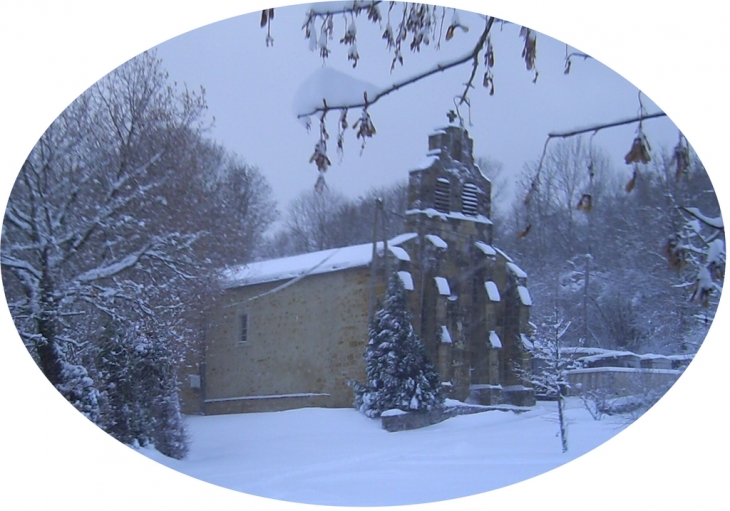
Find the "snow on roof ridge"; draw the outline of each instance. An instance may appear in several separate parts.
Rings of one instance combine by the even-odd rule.
[[[411,260],[409,255],[406,250],[398,246],[390,245],[389,243],[388,249],[398,260],[406,262],[410,262]]]
[[[480,241],[476,241],[474,245],[486,255],[491,256],[493,256],[497,254],[497,253],[494,247],[484,242]]]
[[[372,259],[372,242],[359,245],[330,249],[263,261],[254,262],[223,270],[222,275],[225,288],[230,288],[301,277],[369,265]],[[416,237],[416,233],[405,233],[395,237],[388,241],[389,249]],[[377,242],[376,249],[380,255],[383,251],[383,242]]]
[[[513,259],[502,250],[495,246],[493,246],[493,247],[497,253],[501,255],[509,262],[513,262]]]
[[[528,289],[524,286],[518,285],[517,289],[520,299],[523,305],[528,306],[532,306],[532,300]]]
[[[485,281],[485,288],[487,292],[489,299],[493,302],[497,302],[501,301],[501,297],[497,285],[492,281]]]
[[[412,276],[409,271],[398,271],[397,273],[402,282],[405,289],[409,291],[414,291],[414,286]]]
[[[425,237],[435,246],[440,249],[447,249],[448,245],[442,238],[437,235],[431,234],[427,234]]]
[[[527,278],[527,274],[518,266],[515,263],[511,262],[507,262],[506,264],[507,266],[516,277],[521,278]]]
[[[417,233],[410,232],[408,233],[403,233],[394,237],[388,241],[389,245],[399,245],[417,237]]]
[[[433,208],[427,208],[425,209],[410,209],[406,211],[406,215],[421,214],[426,214],[429,218],[438,217],[442,220],[446,221],[448,219],[466,220],[477,223],[480,223],[488,225],[492,225],[493,223],[490,219],[483,215],[477,215],[473,216],[464,214],[460,212],[451,211],[448,213],[442,213]]]
[[[434,277],[434,278],[439,294],[443,296],[450,296],[451,292],[450,287],[446,278],[438,276]]]

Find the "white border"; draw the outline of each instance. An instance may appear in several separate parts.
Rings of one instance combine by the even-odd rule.
[[[459,501],[459,507],[506,505],[511,509],[559,506],[563,509],[607,508],[650,509],[715,508],[714,502],[726,501],[728,438],[724,417],[728,352],[726,298],[704,346],[679,383],[645,417],[605,445],[563,467],[526,482]],[[249,504],[259,509],[287,509],[301,506],[252,497],[212,486],[168,470],[116,443],[82,418],[52,390],[25,352],[11,323],[3,295],[0,299],[2,381],[2,491],[0,502],[7,501],[10,508],[127,509],[131,507],[198,510],[212,504],[218,509],[238,509]],[[703,160],[716,187],[724,211],[728,211],[725,167],[728,108],[724,28],[730,9],[722,2],[693,2],[632,0],[484,1],[449,1],[440,3],[485,12],[526,25],[586,51],[637,85],[681,127]],[[2,210],[20,165],[43,130],[72,99],[98,78],[132,56],[175,35],[216,20],[285,3],[279,2],[125,0],[112,2],[35,0],[2,4],[0,15],[2,70],[0,101]],[[450,509],[456,502],[418,506],[424,509]]]

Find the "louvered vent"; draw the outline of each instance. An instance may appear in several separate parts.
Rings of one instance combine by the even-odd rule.
[[[475,216],[477,215],[478,198],[478,190],[476,186],[472,183],[465,183],[462,192],[462,213],[466,215]]]
[[[444,213],[448,213],[450,210],[450,181],[446,178],[437,178],[435,186],[434,199],[434,206],[437,211]]]

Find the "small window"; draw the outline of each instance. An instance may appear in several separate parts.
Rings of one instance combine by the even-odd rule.
[[[238,345],[243,345],[248,344],[248,318],[247,314],[242,314],[240,317],[240,333],[238,343]]]
[[[436,180],[434,196],[434,206],[437,211],[444,213],[448,213],[450,210],[450,183],[448,179],[443,177],[441,177]]]
[[[465,215],[476,216],[478,211],[478,189],[476,185],[472,183],[465,183],[462,192],[462,213]]]

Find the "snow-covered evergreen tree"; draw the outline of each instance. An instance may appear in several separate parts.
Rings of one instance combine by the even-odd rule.
[[[183,458],[188,450],[186,430],[180,412],[178,396],[178,383],[175,369],[177,364],[174,350],[166,345],[166,339],[155,335],[154,330],[138,324],[126,329],[120,326],[108,327],[98,349],[95,361],[98,385],[101,391],[102,420],[99,425],[117,439],[128,445],[154,445],[157,450],[166,455],[178,459]]]
[[[376,314],[370,326],[369,341],[364,356],[366,361],[367,383],[351,382],[356,392],[354,407],[369,417],[378,417],[385,411],[391,409],[399,409],[403,411],[424,411],[433,409],[443,404],[443,397],[440,391],[441,383],[436,369],[426,356],[424,346],[413,330],[411,318],[406,305],[405,289],[397,274],[393,274],[390,279],[384,306]]]

